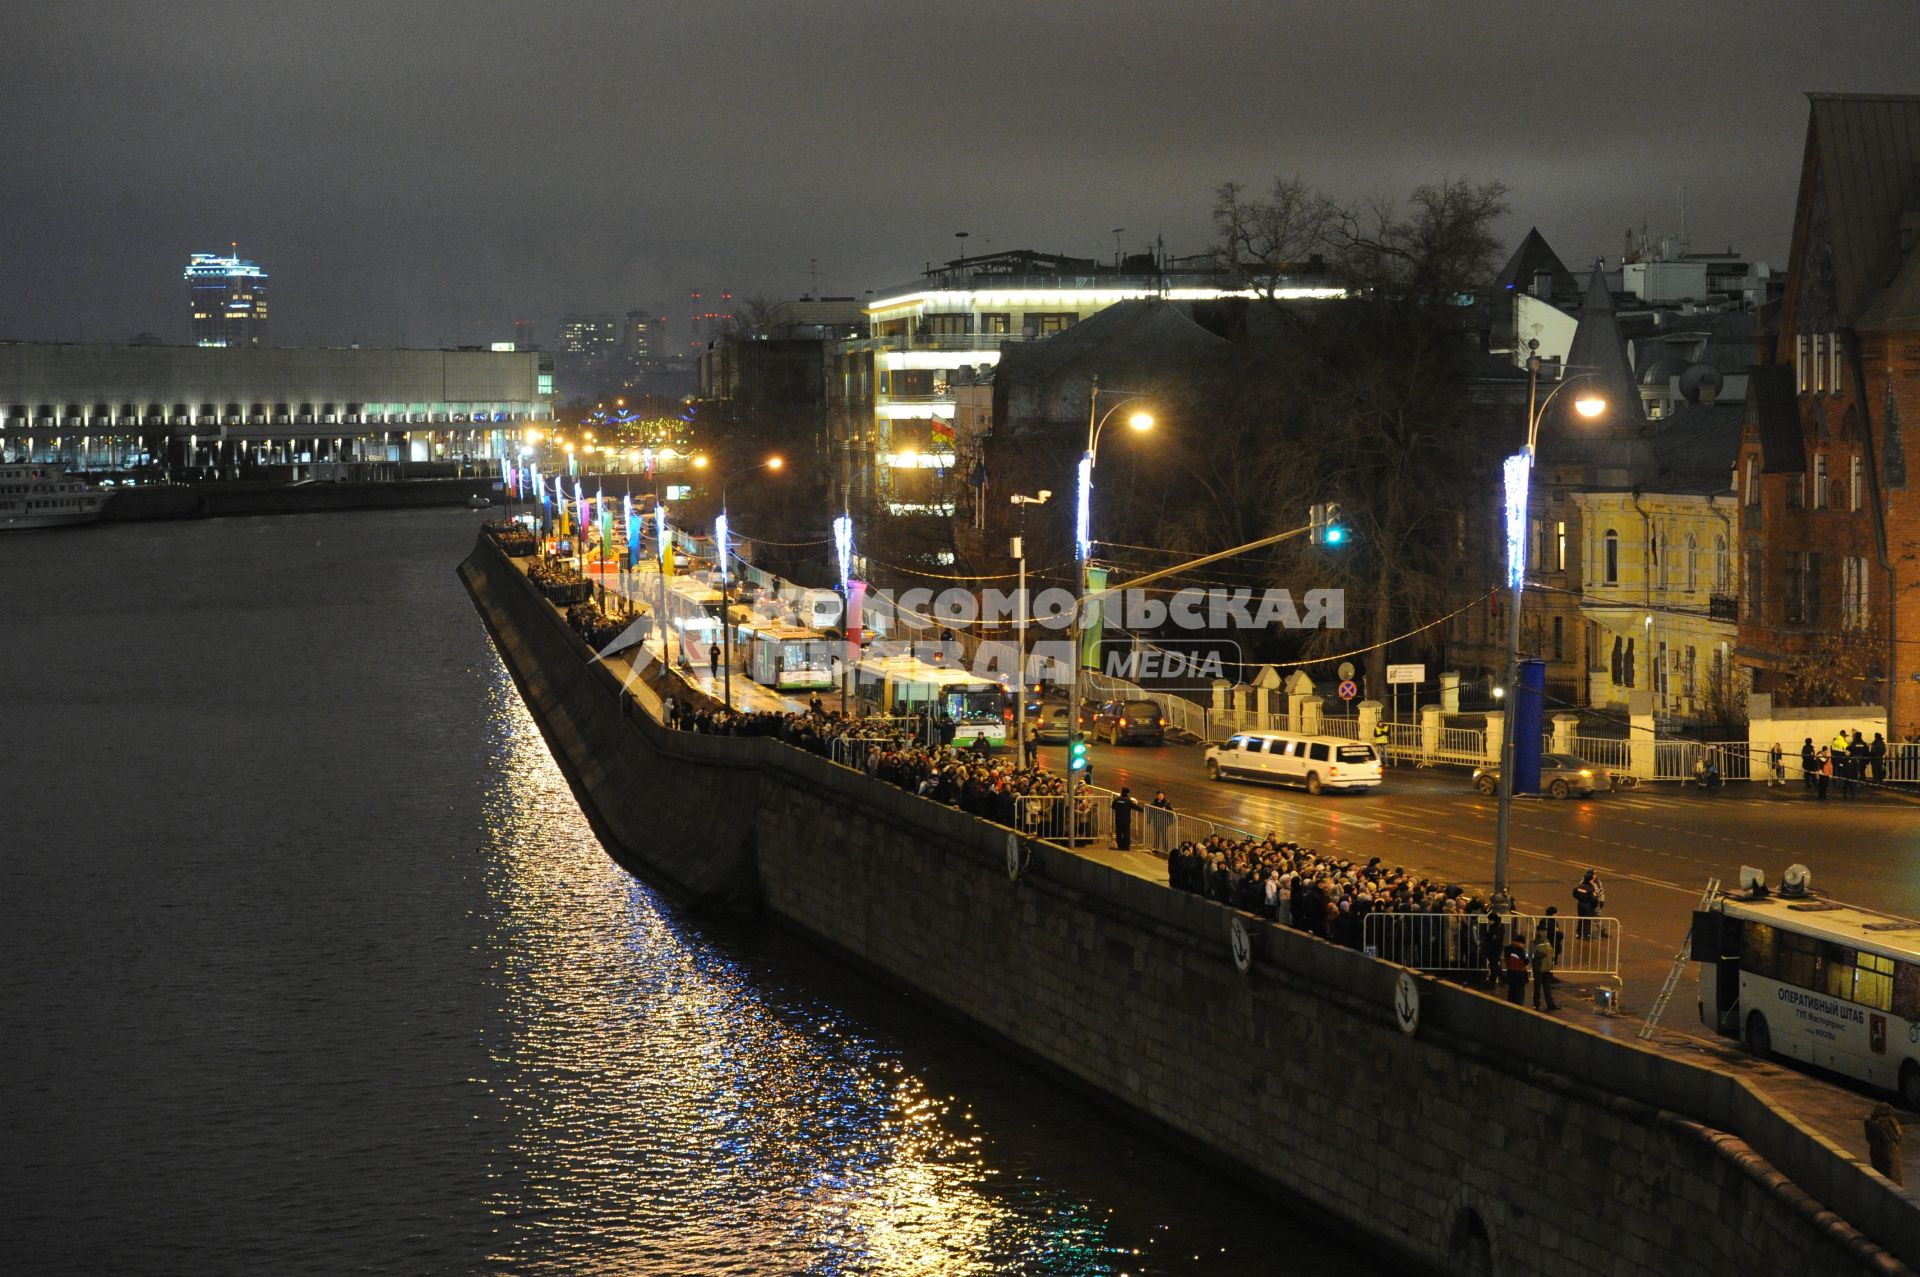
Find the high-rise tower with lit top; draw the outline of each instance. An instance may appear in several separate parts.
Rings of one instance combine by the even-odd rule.
[[[204,347],[263,346],[267,313],[265,293],[267,274],[256,262],[238,258],[235,243],[230,254],[192,253],[184,276],[189,286],[193,344]]]

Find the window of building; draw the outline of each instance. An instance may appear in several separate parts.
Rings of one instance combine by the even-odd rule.
[[[1864,630],[1869,624],[1868,562],[1864,557],[1849,557],[1843,558],[1842,625],[1849,630]]]
[[[1819,554],[1803,550],[1790,557],[1789,562],[1785,618],[1788,623],[1811,624],[1817,620],[1819,610],[1818,587]]]
[[[1552,618],[1551,624],[1552,642],[1552,656],[1555,661],[1564,660],[1564,633],[1563,618],[1557,615]]]
[[[1841,344],[1837,333],[1829,336],[1829,377],[1828,382],[1831,392],[1835,394],[1842,394],[1842,382],[1843,360]]]
[[[1666,642],[1660,641],[1652,652],[1652,689],[1664,704],[1668,691],[1668,652]]]
[[[1746,467],[1745,503],[1750,506],[1758,504],[1760,499],[1760,491],[1758,459],[1754,457],[1748,457]]]
[[[1555,527],[1555,570],[1565,572],[1567,565],[1568,534],[1565,521],[1557,521]]]
[[[1794,474],[1787,477],[1786,486],[1786,504],[1788,508],[1803,508],[1805,504],[1805,474]]]
[[[1826,380],[1827,366],[1826,362],[1827,338],[1826,334],[1816,334],[1812,339],[1812,355],[1810,371],[1812,383],[1810,389],[1818,394],[1827,390]]]
[[[1811,336],[1802,334],[1796,338],[1796,385],[1798,393],[1805,393],[1810,390]]]
[[[935,314],[926,316],[922,322],[924,331],[930,336],[959,336],[971,333],[972,314]]]
[[[1696,695],[1696,648],[1690,644],[1685,649],[1682,671],[1683,676],[1682,691],[1686,697],[1691,698]]]
[[[1011,312],[987,312],[980,315],[980,331],[984,334],[1007,334],[1012,332]]]
[[[1862,486],[1863,474],[1863,458],[1857,454],[1849,460],[1849,509],[1857,513],[1862,507],[1863,490]]]
[[[1635,641],[1634,637],[1627,637],[1625,643],[1622,664],[1625,686],[1632,689],[1636,684],[1636,668]]]
[[[1625,653],[1625,640],[1617,635],[1613,638],[1610,669],[1611,681],[1614,686],[1624,686],[1626,682],[1626,675],[1624,667]]]
[[[1816,452],[1813,459],[1812,498],[1812,507],[1818,509],[1827,508],[1827,457],[1825,452]]]
[[[1607,584],[1617,584],[1619,577],[1619,538],[1614,530],[1610,529],[1605,532],[1603,539],[1603,581]]]
[[[1023,327],[1025,331],[1039,335],[1047,335],[1062,332],[1073,324],[1078,317],[1073,311],[1061,313],[1030,313],[1025,316]]]
[[[1690,532],[1686,538],[1683,570],[1684,574],[1684,587],[1686,592],[1693,593],[1697,587],[1697,543],[1695,535]]]
[[[1714,592],[1723,595],[1730,593],[1730,565],[1728,560],[1727,541],[1724,536],[1716,536],[1714,548],[1713,574]]]
[[[1598,673],[1605,669],[1601,655],[1604,644],[1604,631],[1598,622],[1589,621],[1586,626],[1587,632],[1588,671],[1592,673]]]

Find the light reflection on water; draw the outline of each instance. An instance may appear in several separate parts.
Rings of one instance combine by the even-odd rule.
[[[615,865],[599,846],[452,574],[477,522],[463,512],[422,511],[95,528],[0,542],[0,870],[0,1265],[15,1273],[916,1273],[1373,1272],[1381,1268],[938,1018],[777,929],[687,919]]]
[[[898,1056],[831,1006],[768,992],[757,973],[696,932],[608,859],[577,810],[566,784],[510,686],[495,701],[506,748],[486,812],[500,857],[491,876],[501,909],[489,943],[502,1011],[488,1084],[517,1133],[491,1207],[500,1218],[520,1221],[500,1259],[559,1251],[604,1272],[673,1261],[691,1271],[761,1273],[799,1266],[818,1272],[946,1273],[972,1268],[1064,1273],[1107,1271],[1103,1232],[1070,1198],[1029,1189],[999,1193],[972,1114],[931,1093]]]

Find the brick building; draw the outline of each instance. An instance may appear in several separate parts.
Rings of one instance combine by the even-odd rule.
[[[1762,317],[1739,465],[1745,576],[1738,658],[1751,667],[1753,690],[1773,694],[1778,704],[1884,704],[1895,738],[1920,732],[1920,492],[1911,482],[1907,432],[1920,416],[1920,96],[1812,94],[1785,296]]]

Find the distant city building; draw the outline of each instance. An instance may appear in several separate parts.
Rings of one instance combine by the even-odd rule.
[[[621,353],[630,371],[640,368],[651,358],[660,353],[659,340],[662,334],[663,320],[650,309],[632,309],[623,316],[619,345]]]
[[[267,316],[266,293],[267,273],[256,263],[231,254],[193,253],[184,274],[189,290],[193,344],[203,347],[262,346],[264,341]]]
[[[513,322],[513,338],[516,349],[523,352],[537,350],[538,344],[536,326],[532,320],[521,319]]]
[[[116,468],[142,456],[174,467],[205,468],[331,460],[414,462],[502,458],[527,423],[552,420],[552,376],[546,355],[465,347],[453,350],[274,348],[252,351],[194,346],[0,343],[0,453],[10,460],[63,461],[81,468]]]
[[[614,362],[621,331],[619,319],[611,313],[583,313],[559,317],[555,325],[556,369],[560,396],[567,399],[595,399],[605,397],[619,386],[621,378]]]

